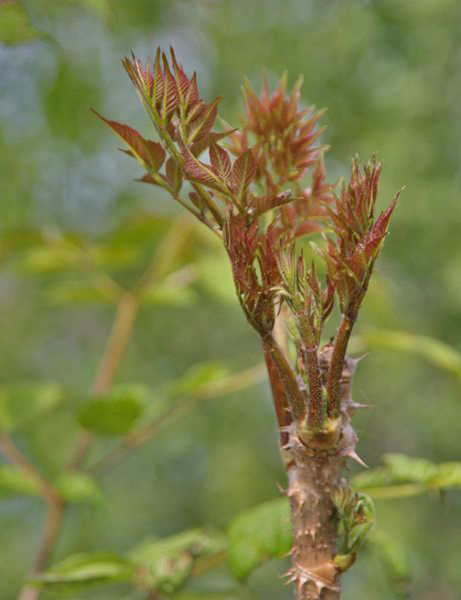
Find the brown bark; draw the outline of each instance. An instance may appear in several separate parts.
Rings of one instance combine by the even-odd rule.
[[[340,596],[340,573],[334,562],[338,532],[338,523],[332,497],[334,491],[340,484],[341,474],[345,460],[337,451],[321,450],[306,447],[293,432],[290,442],[295,464],[289,471],[288,497],[290,502],[294,537],[292,553],[293,566],[289,574],[296,587],[296,600],[337,600]]]
[[[289,580],[295,584],[296,600],[339,600],[341,591],[341,570],[335,562],[337,546],[339,522],[333,498],[337,490],[348,486],[347,479],[342,475],[348,457],[360,460],[355,452],[357,437],[350,423],[350,417],[354,406],[351,396],[351,380],[355,367],[355,361],[346,358],[341,378],[340,391],[340,418],[336,421],[331,421],[332,428],[306,436],[306,430],[297,423],[292,423],[287,449],[292,457],[291,467],[288,471],[288,496],[290,504],[294,539],[291,555],[293,565],[288,574]],[[331,347],[325,347],[320,354],[320,361],[325,372],[331,360]]]

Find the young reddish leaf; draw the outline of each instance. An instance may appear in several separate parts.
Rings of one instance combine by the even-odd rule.
[[[92,108],[94,113],[118,134],[130,147],[132,154],[146,166],[157,171],[163,164],[165,157],[165,152],[162,146],[157,142],[145,139],[139,132],[127,125],[111,120],[105,118]]]
[[[156,53],[153,70],[153,81],[152,85],[151,96],[156,106],[160,106],[164,93],[165,82],[164,81],[164,77],[161,66],[161,52],[158,46]]]
[[[256,163],[250,149],[248,149],[235,161],[229,180],[230,187],[236,196],[239,202],[241,202],[248,188],[256,173]]]
[[[194,70],[184,101],[187,108],[196,103],[200,100],[199,92],[197,85],[197,80],[196,73]]]
[[[294,199],[290,190],[287,190],[274,196],[272,195],[267,195],[260,197],[253,196],[251,199],[251,206],[253,209],[255,215],[259,216],[271,210],[292,202]]]
[[[211,166],[214,172],[221,180],[226,181],[230,175],[232,167],[230,159],[228,153],[213,140],[210,145],[209,153],[210,157]]]
[[[167,180],[176,192],[181,188],[182,180],[182,175],[181,170],[174,158],[170,157],[166,163],[165,171]]]
[[[153,77],[149,70],[144,68],[132,52],[132,61],[126,57],[122,60],[122,64],[127,72],[131,80],[143,97],[149,96],[153,81]]]
[[[223,97],[218,97],[209,104],[203,103],[202,110],[199,111],[199,115],[190,122],[188,118],[190,125],[188,128],[188,143],[198,142],[209,134],[215,122],[217,115],[217,107],[222,98]]]
[[[160,114],[164,123],[166,123],[179,104],[179,96],[175,78],[173,76],[170,70],[167,58],[165,54],[162,54],[164,70],[164,84],[163,95],[160,106]]]
[[[400,195],[400,191],[394,198],[392,202],[387,209],[382,212],[376,221],[375,225],[373,226],[372,233],[373,235],[378,234],[386,234],[390,218],[396,205],[398,199]]]
[[[180,146],[183,158],[184,158],[184,171],[188,177],[190,179],[221,190],[222,186],[219,179],[209,167],[196,158],[182,140],[180,140]]]
[[[198,157],[204,150],[210,147],[213,142],[217,142],[236,130],[235,129],[230,132],[225,132],[217,133],[211,132],[205,137],[198,141],[193,143],[190,147],[190,149],[194,156]]]
[[[174,50],[170,45],[170,51],[174,74],[177,86],[178,95],[181,103],[183,103],[187,93],[190,84],[189,80],[181,66],[177,62]]]

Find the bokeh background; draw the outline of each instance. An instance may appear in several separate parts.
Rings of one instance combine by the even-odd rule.
[[[384,163],[381,191],[382,205],[406,185],[354,339],[357,351],[370,350],[357,371],[355,397],[374,406],[356,417],[361,457],[375,467],[384,452],[401,452],[435,461],[460,460],[460,377],[421,356],[417,342],[411,352],[401,352],[372,332],[394,330],[433,337],[459,349],[461,344],[461,2],[449,0],[24,0],[16,25],[1,22],[0,77],[0,227],[4,234],[0,275],[0,380],[8,384],[17,380],[52,380],[65,387],[65,402],[46,417],[27,423],[14,435],[19,446],[52,478],[67,462],[76,438],[75,415],[86,397],[113,318],[114,306],[81,287],[81,275],[55,264],[43,249],[30,242],[37,227],[51,239],[69,231],[99,251],[111,240],[116,248],[104,264],[121,281],[129,281],[151,250],[145,233],[123,253],[116,245],[126,222],[135,218],[161,232],[181,211],[152,187],[132,181],[141,174],[136,164],[115,149],[119,143],[88,109],[89,105],[110,117],[150,132],[149,124],[119,61],[132,50],[144,60],[153,55],[156,46],[173,46],[186,71],[197,70],[204,98],[224,95],[221,115],[236,125],[241,105],[239,86],[245,75],[257,86],[263,66],[273,82],[287,69],[290,82],[304,75],[303,103],[327,108],[324,142],[331,145],[326,164],[332,178],[347,173],[353,154],[366,158],[376,151]],[[238,511],[275,497],[284,478],[278,454],[268,387],[263,381],[243,390],[199,405],[99,479],[106,501],[70,507],[54,556],[57,560],[74,552],[103,549],[123,552],[147,535],[164,536],[203,524],[222,529]],[[212,361],[233,373],[261,362],[258,343],[233,300],[224,255],[206,235],[188,229],[185,258],[195,274],[188,293],[169,303],[156,297],[142,307],[117,382],[142,382],[158,395],[195,364]],[[406,549],[411,570],[410,598],[449,600],[461,599],[461,492],[451,491],[442,497],[436,494],[377,502],[378,526]],[[44,507],[36,498],[10,498],[0,503],[0,599],[13,600],[33,559]],[[365,552],[345,579],[344,599],[387,600],[398,596],[382,565],[372,552]],[[254,573],[248,582],[247,597],[275,600],[290,598],[292,593],[278,578],[286,565],[273,561]],[[95,599],[139,598],[122,585],[74,596]],[[218,570],[208,583],[226,589],[226,573]]]

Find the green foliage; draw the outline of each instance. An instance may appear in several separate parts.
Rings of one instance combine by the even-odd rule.
[[[11,431],[24,425],[30,423],[56,408],[63,401],[63,392],[61,387],[58,383],[42,381],[19,381],[8,384],[4,384],[0,386],[0,431]]]
[[[69,503],[80,503],[84,502],[95,503],[101,503],[103,496],[99,487],[95,481],[88,474],[81,472],[71,472],[65,472],[60,474],[54,483],[56,488],[63,499]]]
[[[355,400],[373,405],[360,422],[360,450],[370,464],[379,464],[381,452],[390,448],[429,458],[438,467],[429,487],[418,465],[418,481],[408,480],[401,466],[398,482],[386,471],[369,471],[377,480],[365,490],[374,497],[403,497],[402,502],[379,503],[378,529],[371,531],[357,571],[364,577],[349,577],[347,597],[387,600],[398,595],[374,567],[373,555],[388,563],[397,580],[409,581],[410,554],[415,598],[457,597],[461,588],[459,530],[459,466],[440,461],[459,458],[459,388],[442,372],[429,368],[420,356],[459,378],[461,280],[459,162],[461,76],[456,66],[461,8],[458,0],[283,2],[233,0],[190,2],[179,0],[28,0],[0,2],[0,42],[11,44],[2,51],[0,174],[2,185],[0,255],[3,261],[0,276],[1,423],[18,417],[14,438],[33,464],[47,472],[58,486],[62,466],[70,461],[77,431],[75,399],[85,394],[107,334],[118,292],[98,279],[102,272],[129,288],[163,245],[172,226],[176,228],[156,272],[151,301],[141,312],[117,381],[142,381],[155,390],[174,387],[171,376],[211,357],[235,371],[258,362],[258,346],[236,314],[233,284],[224,255],[189,222],[178,223],[161,194],[129,180],[140,175],[135,162],[113,152],[114,145],[86,106],[94,106],[127,120],[135,117],[116,57],[134,48],[144,60],[158,42],[177,44],[186,68],[197,65],[200,77],[207,76],[206,94],[225,93],[222,114],[234,124],[240,107],[237,88],[245,74],[256,88],[262,64],[266,66],[271,84],[286,68],[291,81],[302,71],[305,79],[302,103],[329,107],[323,141],[333,146],[326,163],[335,179],[348,171],[343,157],[379,151],[385,165],[384,194],[408,185],[378,268],[381,286],[371,286],[360,333],[372,352],[359,366]],[[274,494],[273,480],[283,481],[277,452],[267,385],[254,390],[239,390],[181,420],[132,456],[130,462],[108,472],[97,483],[109,509],[104,513],[95,506],[75,505],[65,523],[65,538],[57,550],[130,547],[141,533],[177,531],[210,522],[224,524],[243,506],[250,506]],[[0,494],[9,501],[0,510],[0,596],[13,599],[31,565],[30,553],[39,543],[30,525],[42,507],[36,484],[20,470],[0,465]],[[293,596],[288,587],[269,585],[266,569],[249,579],[249,589],[236,593],[215,591],[235,589],[229,575],[218,569],[205,581],[202,592],[186,588],[173,596],[178,600],[235,600],[249,597],[287,599]],[[5,381],[59,380],[70,395],[49,409],[36,410],[32,400],[26,412],[3,399]],[[162,392],[149,403],[139,422],[170,409],[172,398]],[[187,264],[193,289],[160,281]],[[445,498],[412,499],[411,494],[434,490],[436,478],[443,475]],[[119,600],[127,596],[126,587],[112,587],[101,597]],[[99,454],[121,441],[104,437],[97,440]],[[71,590],[72,599],[97,598],[100,593]],[[407,547],[403,550],[390,531],[397,531]],[[69,258],[69,241],[78,247],[76,255]],[[384,552],[374,537],[387,537]],[[137,123],[151,137],[147,121]],[[427,333],[435,342],[408,331]],[[43,43],[42,31],[54,45]],[[177,306],[164,304],[168,295]]]
[[[53,593],[74,594],[96,586],[124,581],[131,581],[134,576],[134,569],[132,564],[120,555],[104,552],[96,552],[94,553],[84,553],[71,556],[50,568],[43,574],[33,579],[33,583],[45,588],[52,588]]]
[[[81,407],[78,418],[81,426],[100,435],[111,436],[118,436],[123,435],[130,431],[139,419],[149,398],[149,392],[146,387],[138,384],[122,384],[113,387],[109,393],[91,398]]]
[[[256,568],[269,558],[279,558],[283,556],[290,550],[292,539],[290,528],[290,516],[288,502],[284,499],[277,499],[265,503],[241,513],[231,522],[228,529],[229,543],[228,557],[229,565],[234,575],[239,579],[245,579]]]
[[[355,487],[365,490],[375,498],[395,498],[415,495],[431,491],[441,491],[449,489],[461,488],[461,462],[449,462],[436,464],[426,459],[418,458],[412,458],[403,454],[395,454],[389,453],[382,456],[384,466],[368,471],[362,472],[354,477],[353,482]]]
[[[375,509],[374,504],[370,497],[362,493],[353,493],[350,489],[340,488],[334,494],[333,499],[337,510],[340,523],[340,535],[338,545],[338,553],[335,558],[335,562],[342,571],[347,570],[355,561],[357,555],[364,543],[375,520]]]
[[[176,379],[174,383],[170,388],[170,393],[174,396],[194,395],[198,393],[209,384],[217,383],[229,375],[229,371],[217,362],[207,362],[201,364],[195,365],[190,368],[180,377]]]
[[[428,336],[419,335],[409,332],[393,330],[371,330],[362,336],[366,344],[371,347],[384,348],[396,351],[405,352],[414,355],[418,355],[424,358],[434,365],[451,373],[461,384],[461,353],[451,346],[438,340]]]
[[[6,497],[12,495],[23,495],[38,496],[41,491],[37,482],[27,477],[24,473],[13,467],[5,465],[0,467],[0,497]]]
[[[412,578],[412,570],[410,558],[408,554],[408,550],[394,537],[379,529],[374,529],[369,536],[370,547],[384,567],[391,582],[392,587],[397,597],[408,598],[408,588]]]
[[[222,553],[226,547],[225,540],[219,536],[207,533],[200,530],[190,530],[171,537],[158,540],[146,540],[130,552],[130,557],[140,570],[140,576],[144,584],[160,592],[171,594],[181,586],[192,573],[193,566],[200,560],[216,554]]]
[[[42,35],[41,32],[32,25],[28,12],[23,3],[18,0],[4,0],[0,5],[0,42],[6,44],[18,44],[26,42]]]

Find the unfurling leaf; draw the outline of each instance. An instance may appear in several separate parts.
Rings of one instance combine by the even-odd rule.
[[[249,149],[244,152],[241,155],[234,163],[229,179],[229,184],[239,203],[242,203],[246,192],[256,173],[256,163],[252,153]]]
[[[194,107],[194,116],[192,119],[188,114],[188,133],[187,140],[189,144],[198,143],[208,136],[217,118],[217,107],[222,98],[223,97],[218,97],[209,104],[203,103]]]
[[[228,154],[225,149],[219,146],[216,142],[212,141],[210,145],[210,150],[209,150],[211,166],[214,172],[221,180],[226,181],[230,175],[232,167],[230,159]]]
[[[174,158],[171,157],[167,160],[165,169],[166,177],[168,182],[172,187],[175,192],[177,192],[180,190],[182,183],[182,172],[177,162]]]
[[[128,145],[130,149],[127,153],[132,155],[140,161],[143,165],[156,171],[160,170],[165,158],[165,152],[160,143],[145,139],[139,132],[127,125],[111,120],[105,118],[96,111],[92,109],[94,113],[118,134]]]
[[[222,187],[218,177],[215,174],[209,167],[200,161],[194,156],[186,145],[181,140],[180,145],[184,161],[184,171],[188,177],[190,179],[209,186],[221,189]]]

